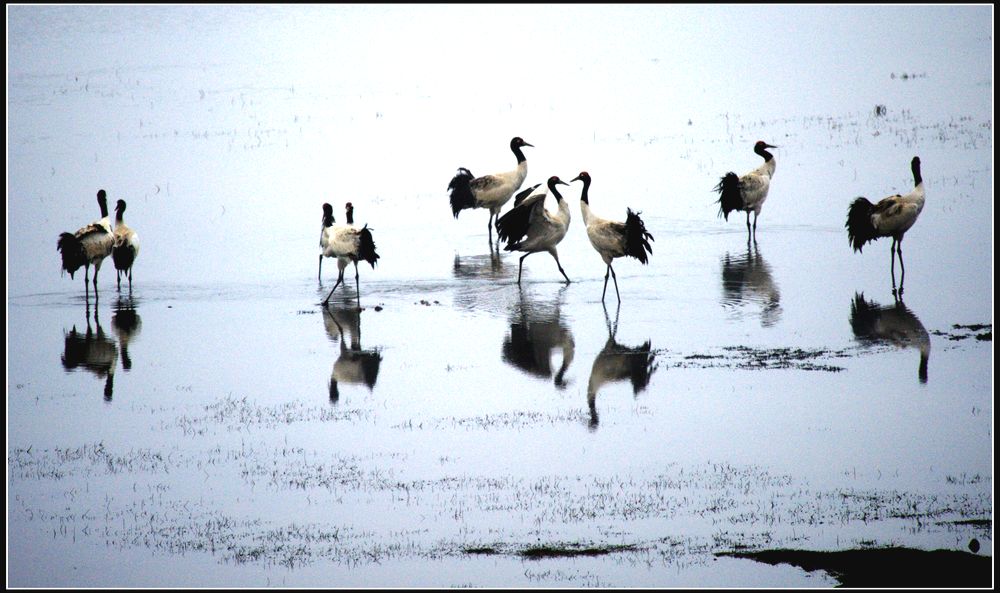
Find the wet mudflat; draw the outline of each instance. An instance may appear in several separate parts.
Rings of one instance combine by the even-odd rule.
[[[342,92],[339,81],[313,77],[319,54],[278,51],[274,39],[224,63],[143,55],[110,68],[104,56],[65,57],[58,67],[32,61],[38,50],[26,39],[14,45],[11,94],[8,268],[8,567],[11,586],[646,586],[823,587],[859,583],[838,559],[846,554],[896,554],[898,582],[861,584],[906,586],[929,561],[910,554],[942,550],[973,565],[951,585],[979,585],[982,558],[992,559],[992,129],[989,79],[962,78],[949,102],[930,97],[939,70],[903,80],[898,65],[877,61],[869,95],[774,111],[753,104],[738,112],[700,96],[675,97],[677,114],[647,107],[578,129],[580,113],[547,94],[471,107],[434,76],[389,87],[365,78],[359,96]],[[601,300],[604,266],[582,232],[578,187],[565,190],[573,218],[559,252],[568,287],[546,253],[529,256],[518,287],[518,256],[487,245],[485,211],[450,214],[445,187],[457,166],[501,169],[514,161],[504,147],[514,133],[534,143],[527,184],[589,170],[593,210],[608,218],[639,210],[655,238],[650,264],[615,263],[621,297]],[[144,240],[131,291],[116,292],[110,261],[100,272],[100,299],[84,301],[82,278],[59,277],[55,237],[97,218],[93,192],[129,198],[129,223]],[[928,205],[905,240],[906,290],[895,295],[885,240],[852,254],[843,226],[847,205],[857,195],[879,198],[912,186],[906,163],[917,153],[923,161]],[[316,279],[321,204],[349,202],[372,228],[381,259],[376,270],[361,264],[359,300],[351,276],[326,307],[319,304],[335,282],[336,266],[329,259]],[[719,220],[711,189],[724,172],[757,166],[749,147],[760,137],[780,146],[775,183],[752,242],[740,215]],[[68,39],[83,35],[79,23],[107,21],[126,47],[198,37],[201,20],[167,10],[154,19],[76,14],[55,22]],[[260,8],[215,24],[243,31],[248,19],[313,40],[326,13],[294,15]],[[651,81],[671,68],[663,53],[644,47],[649,59],[624,75]],[[486,122],[489,131],[443,133],[455,112]],[[14,38],[33,27],[16,20]]]
[[[981,320],[959,311],[923,317],[930,350],[926,382],[920,376],[920,343],[900,344],[861,333],[854,287],[838,288],[839,300],[794,279],[795,250],[776,250],[771,278],[784,294],[816,294],[810,303],[783,295],[777,317],[764,323],[768,299],[733,300],[725,284],[725,246],[702,258],[703,272],[679,278],[668,270],[621,265],[622,307],[601,306],[601,262],[578,258],[569,287],[557,281],[553,262],[534,255],[519,290],[514,256],[453,256],[450,277],[396,284],[364,269],[360,313],[352,290],[337,294],[328,308],[318,305],[332,281],[185,288],[151,283],[120,299],[110,287],[88,317],[82,299],[68,291],[12,299],[10,336],[23,337],[11,351],[10,430],[12,580],[23,583],[144,585],[249,583],[265,576],[275,585],[357,584],[490,585],[833,585],[832,576],[714,556],[719,552],[778,548],[838,550],[889,545],[962,551],[976,537],[991,556],[990,343],[954,326]],[[819,244],[813,233],[769,228],[767,243]],[[33,559],[55,554],[66,562],[64,571],[35,573]],[[653,225],[662,252],[680,248],[665,220]],[[739,233],[684,237],[683,243],[743,242]],[[790,323],[808,310],[813,332],[795,332]],[[924,302],[914,281],[911,302]]]

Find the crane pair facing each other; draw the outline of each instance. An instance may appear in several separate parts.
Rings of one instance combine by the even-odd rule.
[[[565,236],[570,222],[569,206],[557,189],[557,185],[570,185],[556,176],[548,178],[545,189],[535,192],[536,187],[523,192],[516,198],[514,208],[497,221],[498,238],[506,241],[505,250],[526,252],[520,259],[518,281],[520,285],[523,261],[530,254],[545,251],[552,255],[567,284],[571,282],[559,262],[556,246]],[[633,257],[645,265],[648,261],[648,256],[652,251],[649,241],[653,239],[638,214],[627,208],[626,222],[611,221],[597,216],[590,209],[589,201],[590,175],[584,171],[570,181],[582,181],[584,185],[581,196],[581,210],[589,241],[607,265],[602,296],[604,301],[609,274],[614,280],[616,295],[620,301],[616,276],[612,266],[613,259],[627,256]],[[550,191],[555,198],[559,209],[554,214],[544,207],[544,200]]]
[[[138,234],[124,223],[123,216],[126,206],[126,201],[119,199],[116,204],[116,226],[112,229],[109,219],[106,191],[102,189],[96,194],[102,217],[97,221],[79,229],[74,233],[65,232],[60,234],[57,244],[57,250],[61,255],[63,272],[68,272],[72,279],[80,267],[85,267],[85,295],[89,300],[89,269],[92,264],[95,270],[93,285],[96,299],[98,295],[97,280],[100,267],[107,256],[111,255],[116,269],[118,290],[121,288],[121,276],[126,275],[129,282],[129,288],[131,292],[132,268],[139,252],[139,243]]]
[[[360,303],[358,260],[366,261],[374,268],[380,257],[377,253],[371,230],[366,223],[360,230],[354,225],[352,202],[345,204],[346,224],[335,224],[332,206],[327,203],[323,203],[323,215],[320,241],[319,268],[318,275],[321,279],[322,262],[324,257],[336,258],[338,266],[338,279],[322,304],[327,304],[336,289],[343,281],[344,271],[348,263],[354,262],[357,294]]]
[[[453,214],[457,218],[461,210],[471,208],[487,208],[491,211],[487,229],[492,250],[492,231],[494,217],[499,241],[506,241],[505,250],[526,252],[519,260],[518,285],[521,281],[524,259],[530,254],[545,251],[551,254],[567,284],[571,282],[561,265],[556,247],[566,235],[570,221],[569,207],[558,190],[557,185],[570,185],[556,176],[550,177],[542,188],[537,184],[519,193],[515,199],[514,206],[506,215],[499,216],[500,209],[512,198],[527,177],[527,161],[520,148],[527,146],[534,147],[519,137],[513,137],[509,145],[517,160],[517,168],[512,171],[475,178],[468,169],[461,167],[448,186]],[[648,241],[653,239],[638,214],[628,209],[625,223],[600,218],[590,211],[588,194],[591,178],[587,172],[583,172],[571,181],[582,181],[584,185],[581,201],[581,209],[590,242],[601,256],[607,266],[602,301],[604,301],[609,274],[614,280],[616,293],[620,302],[616,276],[610,262],[617,257],[631,256],[646,264],[652,250]],[[551,192],[557,203],[557,211],[551,212],[544,207],[545,198]]]

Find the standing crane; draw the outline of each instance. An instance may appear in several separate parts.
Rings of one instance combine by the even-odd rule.
[[[857,197],[850,205],[846,224],[849,241],[855,251],[860,252],[866,243],[882,237],[892,237],[891,252],[891,273],[893,281],[893,293],[896,293],[895,285],[894,264],[897,253],[901,267],[901,274],[899,294],[902,294],[905,275],[901,246],[904,235],[915,223],[924,206],[925,200],[925,192],[920,168],[921,162],[919,156],[914,156],[911,161],[911,170],[914,182],[914,189],[905,195],[898,194],[881,199],[877,204],[872,204],[866,197]]]
[[[93,284],[95,291],[95,301],[97,297],[97,280],[99,269],[104,259],[111,254],[114,243],[114,237],[109,218],[106,193],[102,188],[97,194],[97,200],[103,217],[97,221],[79,229],[74,233],[65,232],[60,234],[57,244],[57,250],[61,253],[62,263],[62,271],[70,273],[72,279],[74,274],[81,266],[85,267],[85,294],[89,303],[89,268],[92,264],[95,269]]]
[[[138,234],[124,223],[123,214],[126,209],[126,201],[119,199],[116,204],[116,218],[114,230],[114,242],[112,250],[112,257],[116,270],[118,291],[120,291],[120,280],[123,275],[127,275],[130,294],[132,287],[132,267],[139,252],[139,241]]]
[[[329,302],[330,298],[337,287],[343,282],[344,270],[349,262],[354,262],[357,293],[360,307],[360,292],[359,283],[358,260],[365,260],[374,268],[380,256],[376,253],[372,233],[366,224],[363,228],[359,229],[352,224],[334,224],[332,217],[332,207],[328,210],[328,204],[324,204],[324,226],[321,237],[321,245],[323,249],[321,256],[337,258],[339,272],[337,281],[324,301],[324,305]],[[348,212],[353,212],[353,207],[348,204]],[[327,227],[327,220],[328,212],[330,223]]]
[[[456,220],[461,210],[471,208],[487,208],[490,212],[488,223],[488,235],[491,246],[494,220],[498,218],[502,206],[508,202],[524,181],[527,175],[527,161],[521,149],[526,146],[534,147],[519,137],[513,137],[510,142],[510,148],[517,160],[517,167],[512,171],[476,177],[466,168],[461,167],[448,185],[451,207]]]
[[[628,208],[625,222],[612,221],[596,216],[590,209],[588,192],[591,182],[591,176],[585,171],[571,181],[581,180],[584,185],[581,195],[581,210],[589,241],[607,265],[602,294],[602,302],[604,301],[609,273],[613,278],[617,297],[620,302],[616,276],[611,262],[616,258],[627,256],[633,257],[645,265],[652,251],[649,241],[654,240],[639,215]]]
[[[755,143],[753,151],[764,159],[764,163],[754,170],[742,176],[738,176],[733,172],[728,172],[715,188],[721,197],[717,201],[720,205],[719,216],[723,216],[727,221],[730,211],[745,211],[747,215],[748,243],[752,235],[755,241],[756,222],[763,204],[767,197],[771,180],[775,171],[776,163],[772,154],[765,149],[778,147],[759,141]],[[751,232],[750,212],[754,213],[753,227]]]

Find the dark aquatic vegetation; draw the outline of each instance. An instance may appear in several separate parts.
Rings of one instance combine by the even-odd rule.
[[[935,550],[931,551],[897,547],[833,551],[815,551],[782,549],[747,552],[723,552],[716,555],[751,559],[769,564],[787,563],[799,566],[808,571],[824,570],[830,573],[845,587],[879,588],[890,587],[919,588],[988,587],[992,584],[993,574],[991,558],[954,550]]]

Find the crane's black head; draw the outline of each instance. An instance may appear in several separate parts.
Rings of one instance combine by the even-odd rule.
[[[327,227],[331,226],[334,222],[333,210],[332,206],[328,203],[323,203],[323,226]]]
[[[583,170],[578,176],[571,180],[571,182],[579,180],[583,182],[584,186],[581,195],[581,201],[589,205],[588,191],[591,180],[589,173]]]
[[[758,141],[755,143],[754,150],[756,152],[763,151],[764,149],[771,148],[777,148],[777,146],[771,145],[763,141]]]
[[[513,137],[510,143],[511,150],[525,146],[534,147],[519,137]]]
[[[97,197],[99,201],[102,200],[106,200],[106,194],[105,190],[101,189],[97,192]]]
[[[124,200],[120,199],[118,201],[117,199],[115,211],[117,212],[122,213],[126,210],[126,203]]]
[[[914,177],[914,185],[916,186],[922,183],[921,169],[920,168],[921,162],[919,156],[914,156],[911,162],[911,170]]]
[[[353,206],[351,202],[347,202],[345,205],[345,210],[350,211],[354,210],[353,209]]]
[[[555,185],[561,184],[562,185],[570,185],[563,181],[557,176],[552,176],[548,179],[547,184],[550,189],[553,189]]]

